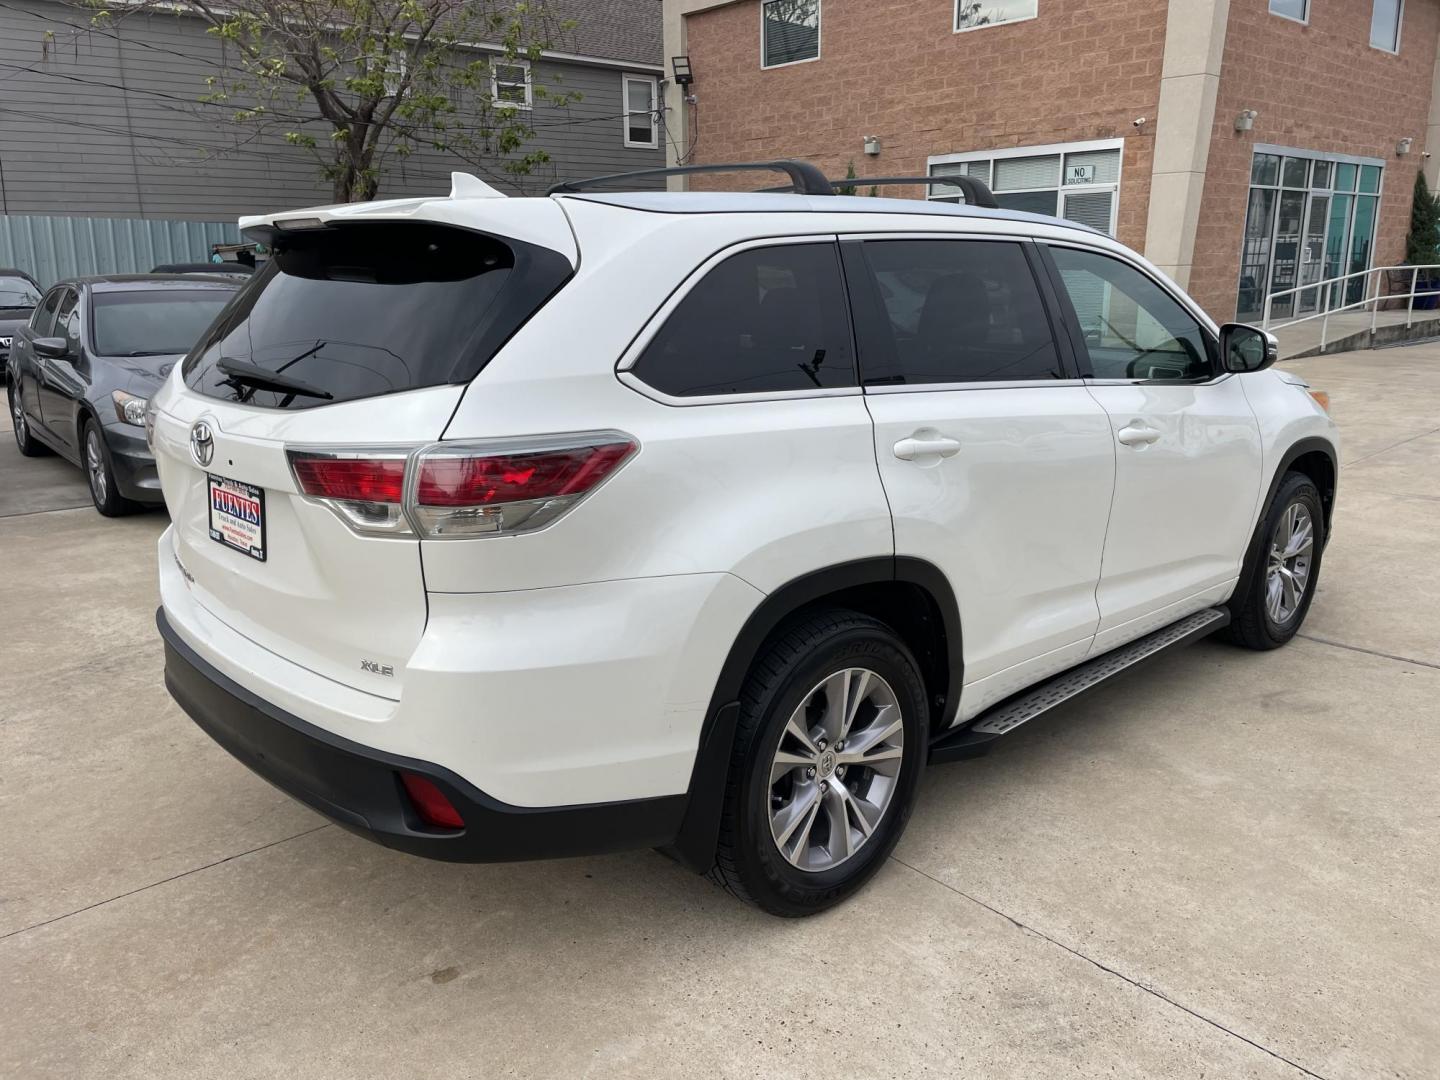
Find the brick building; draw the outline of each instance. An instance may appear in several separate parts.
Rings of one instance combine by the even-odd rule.
[[[1070,217],[1105,230],[1144,253],[1188,288],[1219,319],[1257,317],[1267,294],[1361,269],[1403,262],[1415,172],[1440,166],[1440,106],[1440,0],[743,0],[664,0],[666,57],[688,56],[695,82],[665,91],[670,157],[698,163],[790,156],[811,159],[840,176],[853,162],[863,193],[865,176],[970,174],[990,183],[1002,205]],[[1312,311],[1322,298],[1314,290],[1275,306]],[[926,197],[922,187],[885,191],[889,195]],[[930,198],[957,198],[957,188],[935,187]]]

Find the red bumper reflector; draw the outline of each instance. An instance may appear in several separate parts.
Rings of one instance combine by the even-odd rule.
[[[465,828],[463,818],[437,786],[427,778],[414,774],[402,772],[400,776],[404,787],[418,814],[425,823],[433,827],[457,829]]]

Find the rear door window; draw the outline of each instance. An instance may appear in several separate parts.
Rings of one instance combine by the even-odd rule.
[[[562,286],[574,269],[563,255],[546,248],[444,225],[389,222],[341,225],[275,234],[272,258],[198,344],[181,369],[188,386],[208,396],[265,407],[297,409],[470,380],[516,330]]]
[[[870,301],[857,303],[857,326],[864,380],[867,385],[945,384],[1065,378],[1066,374],[1034,273],[1020,244],[1011,242],[933,239],[867,241],[862,245],[870,276]]]
[[[836,246],[832,241],[759,247],[734,254],[711,269],[684,297],[635,363],[633,373],[658,391],[677,397],[786,392],[856,386],[854,357]]]

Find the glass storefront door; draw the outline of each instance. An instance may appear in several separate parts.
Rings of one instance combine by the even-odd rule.
[[[1254,152],[1237,299],[1237,319],[1256,322],[1263,317],[1266,296],[1371,267],[1383,168],[1379,162],[1294,153],[1270,152],[1260,147]],[[1317,288],[1273,300],[1272,317],[1284,319],[1314,313],[1326,305],[1334,309],[1363,299],[1366,279],[1358,276],[1343,287]]]

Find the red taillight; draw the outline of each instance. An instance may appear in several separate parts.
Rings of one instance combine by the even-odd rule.
[[[459,829],[464,828],[463,818],[449,800],[431,780],[413,773],[401,772],[400,776],[403,786],[420,818],[429,826],[441,828]]]
[[[307,495],[320,498],[399,504],[403,496],[406,461],[404,457],[387,458],[335,457],[292,451],[290,455],[295,476],[300,489]]]
[[[445,451],[421,459],[416,498],[418,505],[441,508],[476,507],[584,494],[611,473],[636,448],[633,442],[626,441],[521,453],[486,454]]]

